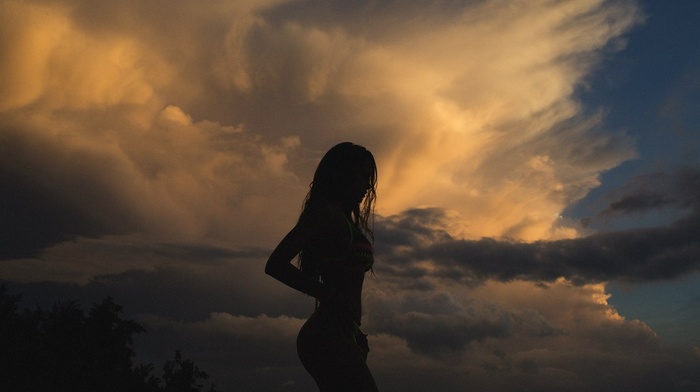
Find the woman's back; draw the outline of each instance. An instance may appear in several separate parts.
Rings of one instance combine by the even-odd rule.
[[[319,220],[320,228],[316,238],[303,250],[301,266],[303,271],[319,276],[325,285],[336,294],[332,299],[322,300],[319,307],[325,311],[331,311],[335,313],[343,313],[359,325],[362,311],[361,304],[361,296],[365,272],[371,268],[373,262],[372,247],[369,241],[354,223],[338,209],[326,203],[319,203],[319,206],[309,206],[313,218]]]

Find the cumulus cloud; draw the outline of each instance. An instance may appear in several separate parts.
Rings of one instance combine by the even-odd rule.
[[[424,4],[319,2],[212,2],[205,7],[183,2],[125,2],[102,6],[89,2],[69,1],[52,3],[8,1],[3,3],[2,79],[10,82],[0,98],[3,123],[4,181],[32,196],[22,210],[48,209],[53,220],[35,217],[39,224],[6,220],[27,230],[24,243],[5,257],[34,255],[37,249],[76,235],[94,236],[144,231],[175,237],[213,237],[246,241],[264,237],[263,231],[280,233],[292,218],[310,175],[320,154],[335,142],[348,138],[367,145],[376,153],[381,167],[380,211],[387,215],[419,205],[433,205],[460,213],[455,218],[468,238],[505,235],[529,240],[576,236],[576,229],[555,227],[557,213],[598,184],[597,174],[635,155],[626,137],[601,130],[601,116],[584,114],[575,95],[605,51],[620,49],[620,36],[641,19],[632,4],[577,1],[521,3],[518,7],[500,7],[497,2],[435,2],[425,9]],[[55,210],[76,218],[69,222]],[[37,196],[53,194],[50,202]]]
[[[395,289],[391,298],[380,293],[387,291],[386,284],[371,284],[365,328],[370,331],[371,365],[395,387],[400,373],[403,384],[419,390],[426,390],[437,385],[444,391],[456,391],[468,388],[475,390],[521,390],[525,387],[537,390],[625,390],[632,386],[635,390],[652,391],[661,388],[680,389],[697,387],[697,360],[690,350],[673,351],[663,348],[654,332],[641,321],[627,320],[608,304],[604,284],[578,286],[564,280],[545,285],[521,281],[505,283],[490,281],[478,287],[468,288],[454,284],[441,284],[442,293],[419,297],[411,290]],[[398,323],[409,318],[414,324]],[[667,371],[678,366],[676,373]]]
[[[292,207],[272,213],[270,206],[290,204],[284,194],[303,196],[303,186],[288,166],[290,153],[300,146],[299,138],[291,135],[264,141],[259,133],[251,132],[240,121],[230,125],[208,120],[195,120],[174,102],[195,100],[199,94],[190,94],[190,83],[201,87],[200,76],[210,74],[206,69],[188,70],[199,53],[184,51],[176,62],[171,58],[173,45],[162,47],[158,43],[167,41],[162,34],[183,25],[164,23],[133,29],[133,22],[158,15],[155,8],[140,9],[139,2],[100,8],[91,3],[55,3],[3,2],[4,29],[3,56],[2,81],[13,82],[26,80],[36,84],[14,83],[2,91],[2,168],[3,194],[3,258],[35,256],[40,249],[80,235],[92,237],[139,232],[170,238],[231,238],[238,235],[242,241],[250,241],[271,229],[253,225],[256,217],[262,221],[282,222],[295,214]],[[166,8],[171,17],[184,18],[189,6]],[[217,10],[201,6],[200,23],[217,14]],[[197,80],[178,79],[183,74],[198,76]],[[281,197],[276,201],[262,199],[264,194]],[[136,33],[145,28],[143,38]],[[191,47],[203,47],[193,42]]]
[[[291,136],[273,144],[261,143],[258,138],[239,128],[206,121],[194,122],[177,107],[167,106],[154,118],[149,129],[94,129],[81,125],[50,124],[46,120],[43,127],[9,127],[3,130],[2,149],[3,181],[12,192],[3,193],[4,206],[2,228],[7,245],[2,249],[12,255],[30,256],[40,248],[78,235],[89,236],[143,232],[162,237],[195,239],[205,237],[222,239],[266,229],[255,224],[255,217],[272,219],[270,207],[284,203],[283,194],[272,192],[274,188],[304,195],[298,179],[287,167],[288,155],[299,146],[299,140]],[[282,217],[292,212],[277,211]],[[265,195],[279,199],[265,201]],[[256,237],[248,236],[250,242]]]
[[[489,306],[478,307],[472,304],[460,304],[447,293],[440,292],[427,296],[421,292],[419,296],[408,294],[404,297],[383,298],[379,296],[370,298],[370,317],[372,329],[384,333],[405,339],[408,348],[419,354],[442,357],[465,352],[472,342],[484,340],[488,338],[507,338],[517,330],[531,330],[527,333],[535,336],[555,334],[556,330],[537,312],[526,310],[511,311]]]
[[[483,390],[497,386],[507,391],[520,390],[524,384],[538,390],[618,390],[631,385],[643,391],[657,390],[662,386],[680,390],[697,386],[698,357],[688,350],[675,351],[664,348],[652,330],[642,322],[623,318],[607,302],[604,284],[578,286],[564,280],[545,285],[526,282],[503,283],[492,281],[475,288],[443,284],[443,291],[425,297],[370,278],[366,302],[366,313],[363,329],[370,334],[370,364],[381,387],[388,390],[424,389],[437,386],[446,391],[457,391],[466,387]],[[148,333],[136,340],[142,360],[158,359],[168,354],[176,341],[184,354],[208,371],[217,385],[234,385],[243,390],[254,390],[263,387],[279,390],[303,390],[313,385],[295,356],[294,340],[304,318],[265,315],[239,316],[226,312],[213,312],[191,321],[142,313],[136,317],[147,327]]]

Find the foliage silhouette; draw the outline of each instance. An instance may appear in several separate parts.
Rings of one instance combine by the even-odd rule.
[[[57,303],[47,312],[40,309],[19,311],[20,295],[10,295],[4,283],[0,288],[0,391],[47,391],[96,392],[201,392],[203,386],[197,383],[210,377],[190,360],[183,360],[180,352],[176,351],[174,360],[165,362],[162,380],[153,375],[154,367],[151,363],[135,365],[131,360],[134,356],[132,335],[146,332],[142,326],[133,320],[124,320],[119,315],[123,308],[109,297],[91,307],[87,317],[76,301]],[[212,385],[209,392],[216,392]]]
[[[201,391],[202,385],[196,383],[200,380],[209,379],[208,373],[200,370],[191,360],[183,360],[180,351],[176,349],[174,361],[169,361],[164,365],[163,372],[164,370],[163,379],[165,386],[164,391],[169,392],[196,392]],[[215,392],[213,384],[209,392]]]

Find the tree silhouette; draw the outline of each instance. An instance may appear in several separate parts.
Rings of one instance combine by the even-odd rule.
[[[200,369],[190,360],[183,360],[180,351],[176,349],[174,361],[169,361],[164,365],[163,372],[164,370],[163,379],[165,386],[164,391],[169,392],[196,392],[201,391],[202,385],[196,383],[200,380],[205,380],[209,378],[208,374]],[[210,391],[214,391],[213,384]]]
[[[40,320],[43,315],[40,311],[32,312],[25,310],[22,314],[18,312],[19,295],[9,295],[4,284],[0,288],[0,370],[3,374],[0,378],[0,390],[31,390],[32,385],[36,384],[35,376],[40,365],[39,360],[39,354],[41,350],[41,345],[39,331]]]
[[[55,303],[49,312],[40,309],[19,311],[20,295],[9,295],[4,284],[0,288],[0,391],[16,392],[22,391],[121,392],[200,392],[203,385],[197,383],[210,377],[190,360],[183,360],[180,352],[176,350],[175,361],[167,361],[164,367],[162,380],[153,375],[154,366],[150,364],[134,365],[132,361],[135,353],[131,347],[133,343],[132,334],[147,332],[142,326],[133,320],[124,320],[119,315],[123,309],[109,297],[92,307],[86,315],[76,302]],[[212,385],[210,391],[215,392]]]

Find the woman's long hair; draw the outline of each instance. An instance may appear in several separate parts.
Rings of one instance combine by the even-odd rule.
[[[377,169],[375,160],[370,151],[363,147],[349,142],[343,142],[332,147],[321,160],[316,170],[308,192],[304,201],[301,214],[303,215],[307,208],[320,200],[325,200],[331,202],[342,202],[348,198],[348,187],[356,178],[364,164],[369,164],[371,171],[368,181],[369,187],[361,204],[354,204],[351,209],[349,219],[355,224],[373,241],[374,237],[373,232],[374,204],[376,199]],[[304,251],[302,250],[299,261],[301,269],[310,272],[314,275],[318,275],[317,266],[305,265],[304,258]]]

